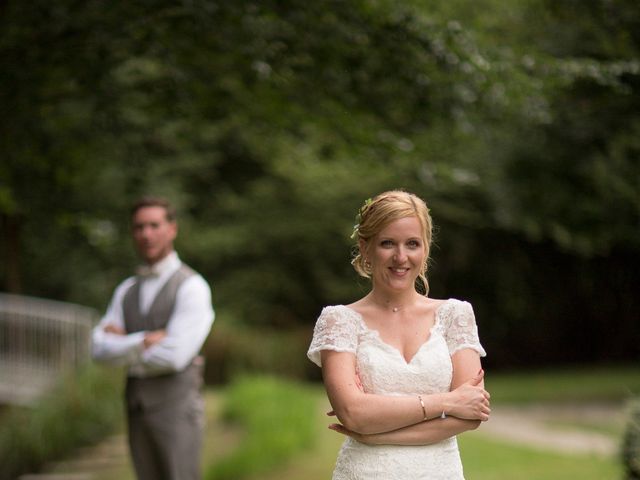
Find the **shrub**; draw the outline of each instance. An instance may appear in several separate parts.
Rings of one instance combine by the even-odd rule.
[[[236,376],[244,374],[266,374],[300,380],[311,378],[320,379],[320,370],[307,359],[306,354],[310,342],[313,329],[308,327],[289,330],[278,330],[274,328],[259,328],[233,325],[227,322],[217,322],[202,351],[206,359],[205,380],[208,385],[226,383]]]
[[[45,463],[62,458],[76,448],[96,441],[115,429],[122,417],[121,382],[119,372],[108,370],[89,364],[80,370],[64,376],[54,390],[44,396],[33,407],[9,407],[3,414],[0,428],[0,480],[13,480],[22,474],[39,470]]]
[[[311,447],[315,438],[316,418],[316,397],[311,390],[301,384],[272,377],[258,376],[245,376],[233,382],[226,394],[224,412],[225,420],[239,423],[245,429],[245,438],[240,448],[211,467],[207,476],[207,480],[236,480],[251,474],[263,473],[283,463],[302,449]]]
[[[623,446],[622,450],[624,467],[627,475],[627,480],[640,480],[640,397],[634,400],[631,404],[623,442]]]

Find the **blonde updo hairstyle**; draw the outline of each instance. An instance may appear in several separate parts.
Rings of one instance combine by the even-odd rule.
[[[421,225],[422,239],[425,250],[425,261],[416,280],[416,290],[421,291],[427,296],[429,288],[427,278],[427,272],[430,248],[432,240],[432,222],[427,205],[422,199],[411,193],[400,190],[384,192],[369,200],[360,208],[352,238],[358,242],[354,247],[354,255],[351,263],[358,274],[366,278],[371,278],[372,270],[367,258],[376,236],[391,223],[399,219],[410,217],[416,217]]]

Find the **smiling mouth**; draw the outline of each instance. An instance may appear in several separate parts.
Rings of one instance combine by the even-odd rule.
[[[411,269],[407,268],[404,268],[390,267],[390,270],[395,273],[399,274],[403,274],[409,271]]]

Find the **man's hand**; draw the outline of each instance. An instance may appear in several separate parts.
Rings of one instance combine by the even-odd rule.
[[[156,344],[162,341],[167,335],[164,329],[152,331],[146,333],[144,339],[144,348],[147,349]]]
[[[126,335],[126,333],[124,329],[115,325],[111,324],[107,324],[104,328],[104,332],[113,334],[118,335]]]

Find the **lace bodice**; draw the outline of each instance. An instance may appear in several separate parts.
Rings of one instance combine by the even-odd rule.
[[[428,394],[449,391],[452,375],[451,356],[460,349],[470,348],[476,350],[483,357],[485,352],[479,341],[473,309],[469,303],[453,299],[449,299],[438,307],[429,338],[408,362],[396,348],[384,342],[376,330],[369,329],[359,313],[343,305],[324,307],[317,321],[308,354],[309,359],[321,367],[320,351],[327,350],[353,353],[356,357],[356,364],[365,392],[388,395],[407,395]],[[342,446],[333,476],[334,480],[378,479],[383,480],[430,479],[463,479],[461,464],[455,437],[433,445],[421,446],[364,445],[348,437]]]

